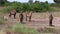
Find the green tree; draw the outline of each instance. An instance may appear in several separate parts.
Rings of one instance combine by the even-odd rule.
[[[10,6],[14,6],[13,7],[14,10],[15,8],[17,12],[21,11],[23,8],[23,4],[19,2],[13,1],[15,2],[11,2],[10,5]],[[12,8],[12,7],[11,7],[11,8]]]
[[[30,9],[30,5],[26,3],[24,3],[23,6],[23,10],[25,11],[29,11]]]
[[[22,3],[14,1],[15,2],[10,2],[8,8],[7,9],[9,10],[16,9],[17,12],[21,11],[25,11],[23,12],[27,11],[40,12],[45,12],[49,10],[49,5],[47,1],[45,2],[34,1],[36,2],[31,4],[27,3]]]
[[[0,0],[0,5],[4,5],[7,1],[8,0]]]
[[[35,1],[35,3],[41,3],[39,1]]]
[[[33,2],[33,0],[29,0],[29,3],[32,4]]]
[[[60,3],[60,0],[54,0],[55,3]]]
[[[46,4],[48,4],[48,1],[45,1]]]

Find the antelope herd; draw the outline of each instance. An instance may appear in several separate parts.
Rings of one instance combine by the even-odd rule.
[[[31,22],[32,12],[33,11],[28,12],[27,10],[25,17],[26,15],[26,22],[28,18],[30,23]],[[23,23],[24,16],[22,11],[20,11],[19,15],[20,23]],[[15,20],[16,16],[16,10],[13,10],[9,12],[9,16],[10,18],[12,14],[13,15]],[[52,26],[53,17],[51,12],[50,14],[49,19],[49,26]]]
[[[32,11],[28,12],[26,12],[26,22],[27,20],[28,18],[30,22],[31,21],[32,13]],[[16,10],[13,10],[9,12],[9,16],[11,19],[12,14],[14,17],[15,20],[16,18]],[[23,23],[24,16],[22,11],[20,11],[19,16],[20,22]]]

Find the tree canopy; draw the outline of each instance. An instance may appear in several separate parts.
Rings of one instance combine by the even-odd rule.
[[[0,5],[3,5],[9,1],[6,0],[0,0]]]
[[[55,3],[60,3],[60,0],[54,0]]]
[[[36,1],[35,2],[30,4],[28,3],[22,3],[15,1],[13,2],[8,2],[7,6],[5,7],[7,7],[6,10],[8,11],[9,10],[16,9],[17,12],[21,11],[25,11],[23,12],[27,11],[40,12],[44,12],[49,11],[50,7],[49,9],[49,5],[47,1],[46,2],[42,2]],[[5,0],[2,5],[6,2],[8,1],[6,0]],[[0,4],[1,2],[1,0],[0,0]]]

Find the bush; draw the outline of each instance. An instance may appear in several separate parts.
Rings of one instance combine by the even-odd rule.
[[[26,3],[22,3],[14,1],[15,2],[11,2],[5,7],[7,8],[2,9],[1,12],[9,12],[9,10],[15,9],[17,12],[22,11],[24,12],[27,11],[40,12],[46,12],[51,10],[49,3],[45,2],[32,3],[33,4]]]
[[[49,6],[56,7],[60,8],[60,4],[55,3],[51,3],[53,4],[49,4],[51,5]]]

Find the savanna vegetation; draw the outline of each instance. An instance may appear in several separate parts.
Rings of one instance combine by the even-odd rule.
[[[14,2],[10,2],[6,0],[4,2],[3,0],[0,2],[0,6],[4,6],[6,8],[0,9],[0,12],[8,12],[13,9],[15,9],[17,12],[22,11],[26,12],[27,11],[40,12],[48,12],[46,11],[51,12],[53,9],[53,11],[55,10],[50,7],[54,6],[53,7],[55,6],[56,7],[60,7],[60,4],[58,3],[49,3],[46,1],[47,2],[43,2],[35,1],[35,2],[30,4],[28,3],[23,3],[15,1]],[[54,0],[54,1],[55,1],[56,0]]]
[[[10,33],[10,34],[41,34],[42,33],[42,34],[45,34],[46,33],[46,34],[49,34],[49,33],[52,34],[53,32],[54,34],[59,34],[60,33],[60,29],[58,28],[58,29],[55,29],[55,27],[51,27],[51,28],[50,27],[46,27],[41,29],[28,28],[28,27],[26,27],[26,25],[23,25],[23,24],[13,24],[13,25],[11,23],[9,23],[9,20],[7,24],[6,22],[8,19],[4,19],[4,16],[2,15],[1,14],[5,14],[5,13],[8,13],[11,10],[15,9],[17,12],[23,11],[23,12],[26,12],[26,11],[32,11],[32,12],[55,12],[55,11],[57,12],[60,11],[60,4],[59,3],[60,3],[60,0],[54,0],[55,3],[48,3],[48,1],[45,2],[39,2],[39,1],[36,1],[34,3],[31,3],[31,4],[28,2],[28,3],[21,3],[21,2],[17,2],[18,1],[10,2],[6,0],[0,0],[0,14],[1,16],[0,16],[0,24],[2,24],[3,25],[3,27],[7,25],[7,28],[4,28],[4,32],[8,34]],[[42,15],[42,14],[39,14]],[[43,15],[45,17],[46,15],[45,16]],[[3,29],[2,27],[1,28]],[[59,8],[57,9],[57,8]],[[10,25],[12,25],[10,26]],[[35,16],[36,17],[36,16]],[[37,16],[38,17],[38,16]],[[8,25],[7,25],[8,24]],[[9,26],[8,26],[9,25]],[[33,25],[34,26],[34,25]]]

